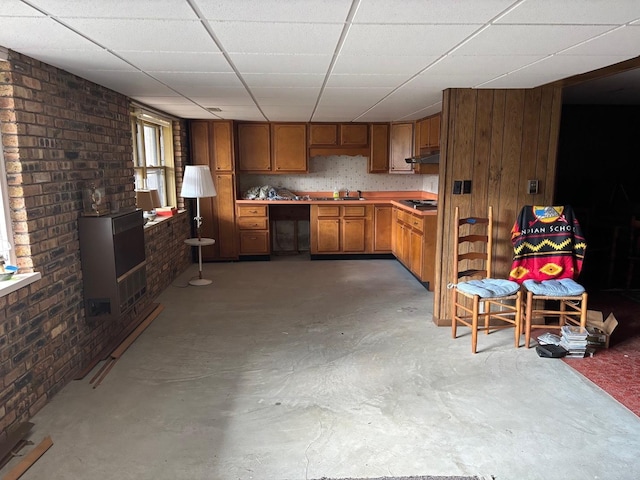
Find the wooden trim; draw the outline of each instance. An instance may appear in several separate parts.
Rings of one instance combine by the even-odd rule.
[[[47,436],[28,454],[7,474],[3,478],[3,480],[17,480],[54,444],[50,436]]]

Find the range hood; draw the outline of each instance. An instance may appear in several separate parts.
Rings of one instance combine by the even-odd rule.
[[[440,154],[439,149],[438,151],[434,151],[428,154],[424,154],[407,158],[405,159],[406,163],[417,164],[439,164]]]

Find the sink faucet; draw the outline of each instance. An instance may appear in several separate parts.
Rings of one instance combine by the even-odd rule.
[[[358,198],[362,198],[362,192],[361,190],[357,190],[358,196]]]
[[[346,197],[349,197],[350,191],[349,189],[346,189],[345,194]]]

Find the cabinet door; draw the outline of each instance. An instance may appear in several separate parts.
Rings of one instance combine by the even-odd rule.
[[[341,124],[340,129],[340,145],[348,147],[365,147],[369,145],[369,128],[368,124]]]
[[[391,125],[391,130],[390,141],[391,145],[390,152],[390,173],[413,173],[413,164],[406,163],[405,159],[413,156],[413,133],[414,127],[413,123],[400,123]]]
[[[309,124],[309,147],[318,146],[338,146],[338,124]]]
[[[308,172],[306,136],[306,124],[272,124],[272,136],[273,152],[272,156],[273,164],[273,170],[275,173],[294,172]]]
[[[240,171],[257,172],[271,172],[271,150],[270,127],[269,123],[253,123],[249,124],[238,124],[238,158]]]
[[[430,118],[429,121],[429,141],[427,147],[435,148],[439,148],[440,142],[440,131],[441,115],[437,115]]]
[[[373,124],[370,126],[371,132],[371,143],[369,160],[368,165],[368,173],[389,173],[389,124]]]
[[[202,248],[203,260],[208,261],[224,259],[237,259],[237,251],[235,217],[235,183],[234,174],[213,174],[214,185],[217,193],[216,197],[200,199],[201,205],[201,214],[203,218],[203,235],[216,240],[214,245]],[[205,210],[210,213],[205,214]],[[207,225],[212,225],[210,229]]]
[[[213,150],[214,164],[210,167],[212,171],[221,172],[233,172],[234,167],[233,154],[232,123],[230,122],[217,122],[212,122]]]
[[[328,219],[318,219],[317,224],[317,253],[336,253],[340,252],[340,219],[334,218]]]
[[[410,251],[409,256],[409,268],[420,280],[423,273],[423,237],[422,233],[413,230],[409,230],[409,247]]]
[[[392,249],[392,206],[384,206],[374,205],[374,246],[373,248],[374,252],[390,252]]]
[[[366,218],[346,218],[342,220],[342,251],[347,252],[353,252],[364,253],[366,248]]]

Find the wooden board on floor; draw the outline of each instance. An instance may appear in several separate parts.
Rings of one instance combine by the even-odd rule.
[[[28,454],[7,474],[3,478],[3,480],[17,480],[53,445],[53,443],[50,436],[47,436]]]

